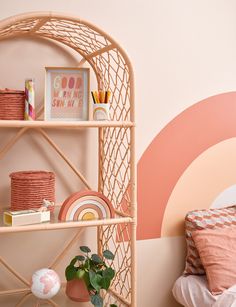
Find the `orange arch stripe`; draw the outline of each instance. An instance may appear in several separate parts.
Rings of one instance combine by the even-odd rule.
[[[163,218],[166,205],[176,183],[185,170],[191,163],[199,155],[207,149],[221,141],[236,136],[236,92],[231,92],[214,96],[206,99],[194,105],[187,109],[175,118],[157,135],[141,157],[138,164],[138,228],[137,235],[138,239],[148,239],[160,237]]]

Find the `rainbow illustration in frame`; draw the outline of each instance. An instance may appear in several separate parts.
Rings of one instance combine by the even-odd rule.
[[[112,205],[108,198],[101,193],[94,191],[87,190],[89,191],[83,191],[77,192],[68,197],[64,202],[61,207],[58,218],[61,221],[84,221],[98,219],[105,219],[114,217],[114,210]]]

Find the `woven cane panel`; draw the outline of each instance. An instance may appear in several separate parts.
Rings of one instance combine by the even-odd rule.
[[[93,57],[94,66],[96,70],[101,72],[101,83],[100,88],[109,88],[112,93],[112,102],[110,108],[110,116],[112,120],[123,121],[130,120],[130,92],[129,75],[128,68],[125,63],[124,60],[117,49],[113,49],[94,58]]]
[[[86,54],[89,54],[101,49],[109,44],[106,38],[97,32],[93,30],[86,25],[76,22],[62,19],[52,18],[41,27],[37,32],[39,34],[43,36],[59,40],[63,43],[69,45],[75,49],[79,50]]]
[[[126,300],[130,302],[131,296],[131,250],[129,234],[128,226],[126,223],[122,225],[110,225],[106,227],[103,227],[103,232],[100,240],[103,250],[109,249],[115,254],[115,258],[112,264],[112,266],[116,272],[116,275],[112,283],[111,288],[116,289],[114,290]],[[127,236],[128,236],[128,240],[126,241]]]
[[[38,23],[39,19],[37,18],[30,18],[28,19],[19,21],[0,29],[0,38],[2,39],[6,37],[10,37],[11,35],[15,35],[21,33],[22,35],[27,33],[28,32]]]
[[[100,175],[100,179],[102,187],[102,191],[112,202],[115,208],[125,213],[129,213],[130,205],[130,199],[127,191],[130,181],[130,128],[105,128],[102,143],[103,152],[101,156],[103,170]],[[123,206],[125,201],[125,207]]]

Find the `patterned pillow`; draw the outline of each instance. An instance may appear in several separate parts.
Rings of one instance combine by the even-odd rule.
[[[185,218],[185,231],[187,247],[187,252],[186,263],[184,273],[186,275],[192,274],[197,275],[202,275],[206,273],[201,262],[200,257],[192,237],[192,233],[197,230],[209,229],[229,227],[229,226],[236,225],[236,204],[234,206],[216,209],[199,210],[188,212]]]

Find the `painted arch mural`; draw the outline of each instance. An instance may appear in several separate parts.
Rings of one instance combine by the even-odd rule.
[[[183,234],[183,218],[186,212],[192,209],[207,208],[222,191],[236,183],[236,92],[229,92],[208,98],[190,107],[173,119],[154,139],[143,154],[138,164],[138,229],[137,236],[139,240],[157,238],[163,236],[177,236]]]

